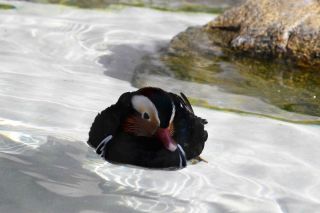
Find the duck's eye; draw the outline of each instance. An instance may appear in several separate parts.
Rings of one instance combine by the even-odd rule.
[[[150,118],[148,113],[144,112],[143,114],[143,118],[147,120]]]

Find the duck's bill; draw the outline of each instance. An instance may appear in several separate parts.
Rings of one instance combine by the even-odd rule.
[[[158,128],[158,129],[156,133],[157,138],[161,141],[165,148],[172,152],[173,152],[177,149],[177,145],[176,143],[171,136],[169,128]]]

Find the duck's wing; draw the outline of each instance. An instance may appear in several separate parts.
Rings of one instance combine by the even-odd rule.
[[[180,95],[181,97],[180,98],[183,103],[188,110],[193,113],[194,113],[193,109],[189,101],[185,95],[181,92]]]
[[[187,97],[181,91],[180,96],[173,93],[170,93],[170,94],[173,99],[174,103],[182,108],[183,108],[188,111],[188,112],[192,114],[199,119],[200,119],[201,123],[205,125],[206,124],[208,123],[207,120],[202,118],[195,115],[192,107]]]
[[[102,143],[107,141],[109,142],[119,129],[121,126],[124,117],[125,117],[128,110],[129,109],[131,93],[125,93],[121,95],[117,103],[107,108],[98,114],[95,118],[90,129],[89,133],[89,137],[87,143],[96,150],[98,154],[101,154],[101,150]]]
[[[195,115],[189,102],[185,95],[181,96],[171,93],[169,93],[174,103],[176,108],[175,112],[174,127],[174,138],[182,147],[185,151],[188,160],[193,158],[199,156],[202,151],[204,147],[204,144],[207,139],[208,135],[206,130],[204,129],[204,125],[208,123],[206,120]]]

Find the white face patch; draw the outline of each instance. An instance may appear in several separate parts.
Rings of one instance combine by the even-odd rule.
[[[131,100],[133,108],[142,115],[142,119],[144,115],[146,112],[151,119],[154,118],[158,125],[159,127],[160,125],[160,121],[159,119],[157,110],[154,104],[146,97],[142,95],[134,95]]]
[[[168,124],[172,123],[173,120],[175,116],[175,106],[172,102],[172,112],[170,120],[170,123]]]

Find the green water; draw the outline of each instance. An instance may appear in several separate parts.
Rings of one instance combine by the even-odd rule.
[[[191,33],[189,39],[187,35],[180,36],[179,40],[173,43],[169,52],[164,53],[161,58],[165,65],[173,72],[175,77],[179,79],[217,86],[225,92],[250,96],[258,98],[267,103],[278,107],[287,111],[316,116],[320,116],[320,74],[319,70],[315,69],[298,68],[284,61],[274,61],[270,59],[254,59],[243,56],[240,54],[237,55],[219,47],[207,49],[205,38],[191,40],[196,37],[198,38],[202,36],[195,36]],[[204,47],[199,47],[199,43],[203,43]],[[215,46],[212,44],[207,44],[209,46]]]
[[[178,79],[180,79],[208,84],[216,85],[228,92],[257,97],[270,104],[275,105],[284,110],[306,114],[320,116],[320,72],[316,70],[304,70],[292,67],[284,64],[265,61],[255,60],[236,57],[204,57],[185,55],[171,55],[162,58]]]

